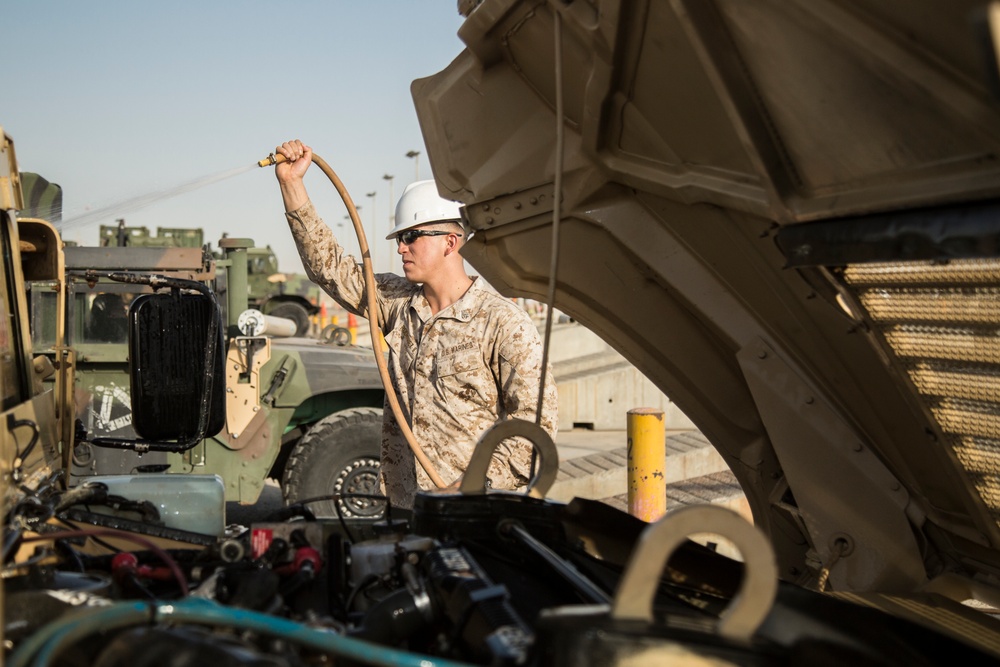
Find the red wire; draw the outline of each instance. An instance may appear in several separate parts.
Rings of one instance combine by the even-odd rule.
[[[164,550],[146,538],[126,532],[104,528],[92,528],[88,529],[71,530],[42,534],[35,537],[29,537],[22,539],[24,543],[52,540],[58,540],[79,537],[114,537],[136,543],[155,553],[167,565],[180,587],[182,596],[187,596],[189,592],[187,581],[177,562]]]

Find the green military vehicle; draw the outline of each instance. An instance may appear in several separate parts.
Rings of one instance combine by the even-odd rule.
[[[293,320],[297,327],[297,336],[307,335],[311,324],[311,317],[319,313],[320,288],[309,280],[304,274],[290,274],[279,271],[277,258],[270,246],[247,248],[247,295],[250,306],[266,314]],[[125,221],[120,219],[117,225],[101,225],[100,230],[100,246],[105,247],[117,246],[162,248],[173,247],[198,248],[206,247],[203,229],[199,228],[184,228],[158,227],[154,235],[146,226],[126,226]],[[221,254],[216,251],[215,256],[221,258]]]
[[[265,329],[281,329],[293,334],[292,323],[247,309],[246,275],[253,241],[229,238],[221,240],[222,258],[207,252],[201,243],[186,247],[65,247],[65,313],[57,306],[60,281],[49,279],[28,282],[34,348],[56,358],[55,334],[59,317],[65,317],[66,345],[75,354],[73,386],[79,431],[87,433],[73,449],[69,468],[72,484],[80,484],[92,476],[162,470],[179,473],[218,474],[225,482],[227,500],[247,504],[256,502],[269,476],[280,481],[287,502],[331,494],[377,492],[383,388],[370,350],[307,338],[271,336]],[[114,281],[104,274],[114,271],[128,275],[153,274],[198,281],[212,286],[224,311],[226,356],[226,429],[185,452],[135,451],[93,446],[94,438],[134,439],[129,381],[129,354],[126,318],[129,303],[152,288],[134,281]],[[358,517],[380,515],[382,506],[362,497],[310,506],[315,512]]]
[[[60,278],[58,233],[46,222],[15,219],[14,211],[26,210],[25,197],[31,195],[37,180],[32,177],[24,179],[18,171],[13,142],[0,127],[0,307],[0,458],[0,504],[5,512],[30,500],[41,490],[56,483],[62,465],[61,448],[73,438],[72,421],[67,413],[68,395],[61,365],[33,356],[28,329],[28,309],[23,285],[26,278],[58,282]],[[4,527],[4,556],[8,556],[9,544],[23,529],[23,525]],[[44,191],[48,183],[40,182],[39,188]]]

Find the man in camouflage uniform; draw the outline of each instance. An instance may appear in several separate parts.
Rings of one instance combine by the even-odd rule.
[[[412,430],[441,479],[454,486],[460,481],[479,437],[498,420],[517,417],[534,423],[542,369],[542,350],[537,330],[525,312],[477,277],[468,277],[459,250],[466,237],[456,203],[440,199],[431,180],[408,185],[397,209],[397,225],[386,239],[396,239],[405,278],[392,274],[376,275],[378,316],[389,351],[388,367],[399,402]],[[349,312],[368,318],[362,267],[341,246],[316,213],[302,181],[312,157],[310,148],[296,140],[284,144],[277,150],[288,159],[276,168],[288,221],[307,274]],[[384,413],[381,465],[386,492],[393,506],[411,507],[417,488],[433,488],[429,478],[418,464],[386,402]],[[530,472],[531,445],[519,440],[507,440],[498,447],[489,469],[489,483],[494,489],[516,489],[527,484]],[[540,425],[555,439],[557,416],[557,390],[548,370]]]

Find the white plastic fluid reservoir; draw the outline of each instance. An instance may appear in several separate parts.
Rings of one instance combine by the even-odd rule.
[[[273,337],[291,337],[296,335],[297,325],[293,320],[264,314],[260,311],[255,309],[248,309],[239,315],[237,323],[239,330],[246,336],[260,336],[266,334]]]
[[[156,506],[165,527],[214,536],[223,536],[225,529],[225,489],[223,479],[217,475],[203,475],[152,473],[137,475],[122,475],[89,477],[85,481],[102,483],[107,486],[109,495],[117,495],[133,501],[147,501]],[[89,506],[91,511],[134,519],[134,514],[114,511],[107,507]]]

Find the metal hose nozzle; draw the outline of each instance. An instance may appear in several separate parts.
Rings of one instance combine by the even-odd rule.
[[[287,159],[282,155],[272,152],[265,158],[257,163],[259,167],[267,167],[275,165],[285,161]]]

